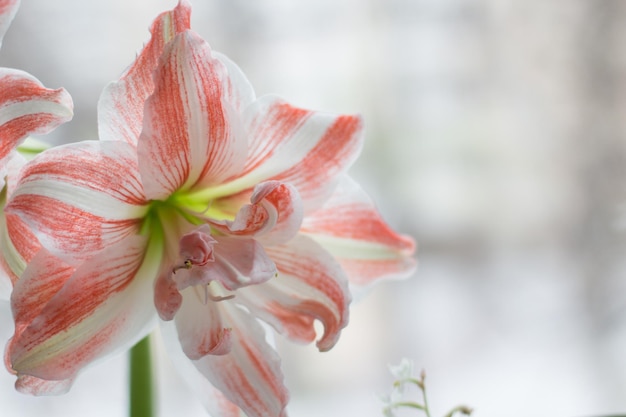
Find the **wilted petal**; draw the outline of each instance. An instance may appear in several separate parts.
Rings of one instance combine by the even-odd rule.
[[[263,283],[276,275],[276,267],[260,243],[253,239],[237,238],[222,236],[216,236],[216,242],[212,249],[214,260],[201,265],[192,264],[189,268],[178,268],[172,278],[181,290],[189,286],[202,285],[207,285],[216,280],[226,289],[231,291],[245,286]],[[195,245],[192,240],[183,238],[184,240],[181,244],[181,253],[191,252],[189,245]],[[191,232],[187,237],[198,237],[202,232]],[[199,238],[198,244],[202,244]],[[181,259],[181,263],[187,259]]]
[[[19,7],[20,0],[0,0],[0,45],[1,45],[3,38]]]
[[[103,92],[98,103],[98,120],[99,136],[101,140],[122,140],[136,146],[141,130],[143,121],[144,102],[154,89],[153,74],[164,47],[176,34],[189,29],[191,9],[187,1],[182,0],[174,9],[163,13],[156,18],[150,28],[151,38],[133,63],[119,80],[108,85]]]
[[[351,283],[362,286],[383,278],[404,278],[414,272],[416,263],[412,256],[415,251],[415,242],[411,237],[398,234],[384,221],[367,195],[353,180],[346,176],[323,207],[305,217],[302,225],[301,232],[309,235],[337,258],[346,272]]]
[[[298,236],[285,245],[266,248],[268,254],[276,264],[278,269],[278,276],[262,285],[240,289],[236,296],[257,316],[270,324],[293,340],[307,343],[313,341],[316,335],[313,325],[314,320],[320,320],[324,327],[324,333],[317,342],[318,348],[323,351],[329,350],[337,342],[341,329],[348,324],[348,307],[350,300],[347,281],[343,272],[335,260],[317,244],[306,236]]]
[[[297,108],[274,96],[265,96],[253,103],[244,113],[244,121],[249,142],[248,156],[244,169],[228,187],[234,192],[249,188],[258,183],[271,179],[294,185],[303,199],[305,210],[309,210],[319,205],[331,192],[339,175],[347,170],[356,158],[362,146],[362,122],[360,117],[351,115],[339,116]]]
[[[208,44],[193,32],[187,31],[178,35],[166,47],[155,75],[155,87],[153,95],[146,101],[144,124],[138,147],[139,164],[148,197],[152,199],[164,199],[176,190],[193,188],[198,182],[205,185],[218,184],[240,171],[246,156],[246,141],[240,130],[234,109],[225,102],[227,92],[225,86],[228,75],[225,66],[218,60],[212,57]]]
[[[73,256],[84,260],[106,247],[138,231],[139,224],[147,208],[142,186],[138,173],[136,157],[132,146],[122,142],[99,142],[93,141],[72,144],[53,148],[41,154],[25,166],[16,188],[6,208],[7,212],[18,215],[37,235],[42,245],[58,256]]]
[[[73,115],[73,105],[70,95],[63,89],[52,90],[46,88],[35,78],[29,74],[15,69],[0,68],[0,164],[4,164],[9,153],[29,134],[46,134],[61,124],[70,120]]]
[[[175,317],[175,321],[179,339],[184,352],[190,359],[195,360],[199,359],[206,355],[222,355],[229,352],[232,344],[231,335],[232,329],[223,323],[217,303],[208,299],[205,291],[209,291],[204,286],[189,287],[182,291],[183,299],[182,305]]]
[[[297,233],[303,218],[303,211],[302,202],[297,191],[293,186],[275,181],[267,181],[256,186],[250,197],[251,204],[244,205],[237,213],[233,221],[219,221],[212,222],[214,228],[226,234],[237,236],[246,236],[258,238],[262,238],[264,244],[276,244],[283,243],[291,239]],[[215,207],[220,207],[219,200]]]
[[[221,356],[207,355],[193,362],[195,366],[216,388],[220,390],[229,401],[242,409],[248,417],[262,417],[287,416],[284,409],[288,400],[288,394],[283,382],[283,377],[278,356],[265,340],[264,331],[254,318],[230,302],[217,303],[224,322],[228,323],[232,329],[231,335],[232,345],[230,352]],[[234,410],[226,408],[230,413]]]
[[[105,250],[96,257],[82,264],[23,331],[16,335],[9,346],[7,354],[14,370],[20,375],[28,375],[47,380],[72,379],[81,369],[98,358],[129,348],[148,333],[153,325],[154,309],[151,295],[152,277],[156,275],[158,264],[154,259],[144,261],[146,238],[138,236],[133,236],[120,243]],[[44,277],[48,272],[38,268],[32,273]]]

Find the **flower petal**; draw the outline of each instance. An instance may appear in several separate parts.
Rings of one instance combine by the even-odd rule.
[[[73,378],[61,380],[47,380],[41,379],[27,375],[20,375],[15,384],[16,390],[24,394],[37,395],[35,396],[50,395],[59,395],[67,393],[70,389],[74,381]]]
[[[236,236],[248,236],[262,239],[263,243],[267,245],[283,243],[288,241],[297,233],[303,218],[303,211],[302,202],[297,191],[293,186],[275,181],[268,181],[256,185],[250,198],[251,204],[244,205],[237,213],[233,221],[226,220],[212,222],[213,227],[223,233]],[[214,203],[215,209],[221,209],[220,200]],[[229,212],[227,206],[225,212]]]
[[[2,42],[2,40],[19,7],[20,0],[0,0],[0,45]]]
[[[237,112],[242,113],[245,108],[255,100],[255,93],[251,84],[241,69],[231,60],[225,55],[219,52],[213,51],[212,56],[220,61],[226,68],[229,76],[225,81],[225,93],[227,97],[227,101]]]
[[[245,111],[244,120],[249,143],[248,157],[243,171],[226,186],[230,194],[249,188],[260,182],[273,179],[294,185],[303,199],[305,210],[319,206],[330,193],[335,185],[336,178],[348,168],[356,158],[362,146],[362,121],[360,117],[348,115],[340,116],[307,110],[295,107],[274,96],[266,96],[260,98]]]
[[[182,305],[183,300],[176,283],[172,278],[172,270],[168,268],[164,268],[155,281],[154,296],[155,306],[160,318],[165,321],[172,320]]]
[[[190,359],[195,360],[199,359],[206,355],[222,355],[228,353],[231,349],[232,344],[231,335],[232,329],[224,325],[216,303],[207,299],[204,293],[206,287],[189,287],[182,291],[183,301],[181,308],[176,314],[175,321],[179,339],[184,352]]]
[[[148,333],[153,326],[154,308],[150,294],[153,282],[150,278],[156,275],[158,266],[154,259],[144,259],[146,248],[146,237],[133,236],[107,249],[93,259],[82,264],[23,331],[12,340],[8,352],[12,367],[18,375],[28,375],[47,380],[60,380],[73,378],[83,367],[101,357],[129,348]],[[44,277],[48,272],[38,267],[32,274]],[[20,323],[20,317],[16,317],[16,322]]]
[[[181,349],[178,334],[175,325],[171,322],[162,322],[160,328],[163,337],[162,339],[168,355],[177,371],[184,379],[188,386],[196,395],[208,412],[210,416],[219,417],[247,417],[243,413],[240,408],[227,399],[220,391],[216,389],[196,367],[195,362],[190,360]]]
[[[220,61],[212,57],[208,44],[193,32],[188,31],[177,35],[171,43],[167,45],[155,74],[155,87],[153,95],[146,101],[144,124],[138,146],[139,164],[148,197],[152,199],[162,199],[179,189],[190,189],[199,182],[205,185],[218,184],[242,169],[246,153],[246,142],[238,127],[235,111],[227,102],[227,69]]]
[[[273,262],[266,254],[262,245],[254,239],[236,238],[224,236],[215,236],[216,243],[213,247],[213,260],[199,265],[192,264],[188,267],[176,267],[172,278],[177,284],[179,290],[192,286],[199,285],[205,286],[216,280],[227,290],[231,291],[245,286],[263,283],[276,275],[276,268]],[[188,238],[204,234],[204,227],[184,236],[181,240],[181,255],[191,252],[189,245],[198,245]],[[206,226],[206,233],[211,230]],[[188,259],[181,260],[181,265]]]
[[[74,267],[67,264],[44,249],[41,249],[33,258],[28,267],[15,284],[11,298],[11,304],[15,325],[15,333],[12,341],[18,340],[22,333],[41,313],[50,300],[58,293],[75,271]]]
[[[70,120],[73,115],[73,104],[70,95],[63,89],[52,90],[44,87],[36,78],[22,71],[0,67],[0,164],[4,164],[9,153],[29,134],[46,134],[61,124]]]
[[[197,369],[231,402],[239,407],[250,417],[261,417],[286,416],[285,407],[288,400],[288,394],[284,384],[278,356],[274,350],[266,343],[264,332],[260,325],[248,314],[228,301],[216,304],[225,323],[229,323],[231,328],[232,348],[228,354],[218,356],[212,355],[207,355],[193,362]]]
[[[317,343],[318,348],[323,352],[332,348],[338,339],[342,328],[348,324],[348,309],[350,298],[346,277],[337,262],[315,242],[308,237],[298,235],[286,245],[265,248],[268,254],[276,264],[279,272],[277,277],[260,286],[248,287],[238,290],[237,297],[255,315],[296,341],[308,343],[314,340],[316,335],[313,325],[315,319],[320,320],[324,326],[324,333]]]
[[[58,256],[72,256],[78,259],[87,259],[97,252],[137,231],[140,221],[147,209],[134,151],[131,145],[121,142],[102,142],[93,141],[70,144],[47,150],[25,166],[6,208],[9,213],[16,214],[35,232],[42,245]]]
[[[186,0],[182,0],[173,10],[162,13],[155,19],[150,28],[151,38],[133,63],[122,76],[119,81],[109,84],[102,93],[98,105],[98,120],[99,136],[101,140],[121,140],[136,146],[141,131],[143,120],[144,102],[152,92],[154,88],[153,73],[157,66],[158,60],[163,51],[164,46],[177,34],[190,28],[190,18],[191,8]]]
[[[414,272],[416,264],[414,257],[415,243],[411,237],[395,233],[382,218],[367,195],[356,182],[345,176],[331,197],[323,207],[305,217],[301,231],[314,239],[337,258],[346,272],[351,283],[360,286],[366,285],[378,279],[406,277]]]

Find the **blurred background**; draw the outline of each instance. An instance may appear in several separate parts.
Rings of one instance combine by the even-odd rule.
[[[297,346],[278,340],[292,400],[288,409],[291,417],[381,417],[380,395],[390,392],[393,379],[386,368],[406,356],[425,372],[433,417],[442,415],[459,402],[474,407],[476,417],[568,416],[581,417],[626,413],[626,263],[625,259],[626,135],[626,2],[611,0],[195,0],[192,28],[241,66],[259,94],[278,93],[299,106],[341,113],[363,113],[367,128],[366,146],[352,173],[375,199],[389,224],[419,240],[419,270],[410,280],[381,284],[351,309],[351,321],[334,350],[320,355],[313,346]],[[0,52],[0,65],[28,70],[50,88],[64,86],[75,99],[75,119],[46,138],[56,143],[97,138],[96,105],[101,89],[125,70],[148,37],[147,29],[157,13],[175,6],[175,0],[128,1],[24,0]],[[14,393],[12,376],[0,372],[1,416],[126,416],[126,358],[121,356],[90,368],[81,375],[69,395],[56,398],[33,398]],[[161,416],[206,414],[164,357],[159,368]],[[3,308],[2,333],[10,333],[10,319]]]

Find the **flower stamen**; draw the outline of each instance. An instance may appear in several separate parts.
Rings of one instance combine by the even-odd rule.
[[[214,281],[208,283],[205,289],[206,293],[206,299],[211,301],[218,302],[227,300],[235,298],[235,294],[221,295],[227,291],[218,283]],[[214,285],[210,285],[214,283]]]

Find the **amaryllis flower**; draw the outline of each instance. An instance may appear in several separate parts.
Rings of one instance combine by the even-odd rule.
[[[358,116],[321,113],[295,107],[275,96],[257,97],[240,69],[225,57],[212,51],[207,43],[188,28],[189,6],[183,0],[176,9],[160,16],[152,26],[152,39],[119,83],[109,86],[100,101],[99,114],[101,141],[70,144],[44,152],[24,167],[6,210],[29,226],[43,245],[15,286],[12,298],[16,330],[6,352],[7,365],[17,376],[19,390],[39,394],[66,391],[80,370],[92,362],[133,345],[151,331],[158,316],[164,325],[164,334],[173,336],[186,362],[178,367],[189,370],[191,379],[201,374],[209,409],[216,415],[234,415],[241,410],[250,416],[282,416],[288,399],[277,354],[267,342],[258,317],[295,342],[315,341],[314,321],[321,321],[325,331],[316,339],[319,350],[332,349],[348,321],[349,281],[361,286],[384,277],[407,274],[413,269],[413,240],[393,232],[382,220],[361,190],[345,173],[362,148],[362,121]]]
[[[15,174],[24,161],[15,151],[28,135],[45,134],[71,119],[73,106],[71,98],[64,89],[47,89],[32,75],[16,69],[0,68],[0,189],[4,188],[6,176]],[[24,269],[27,262],[38,249],[38,243],[29,232],[23,229],[18,219],[11,221],[9,226],[22,231],[15,230],[12,234],[16,241],[9,239],[5,224],[4,214],[0,212],[0,247],[4,256],[0,258],[0,299],[7,299],[12,284]],[[19,0],[0,0],[0,44],[19,6]],[[6,196],[6,189],[0,197],[0,208],[4,207]]]

